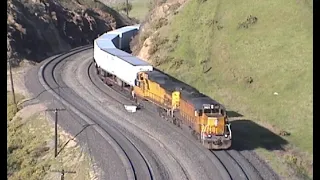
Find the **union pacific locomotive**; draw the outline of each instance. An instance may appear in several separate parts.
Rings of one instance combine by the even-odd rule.
[[[155,104],[164,111],[166,116],[170,118],[172,123],[178,126],[188,127],[193,135],[208,149],[227,149],[231,147],[232,137],[232,133],[229,120],[227,116],[225,107],[221,104],[207,96],[201,93],[196,89],[174,78],[159,70],[152,67],[149,63],[121,50],[127,48],[132,36],[138,34],[139,26],[128,26],[104,34],[94,41],[94,61],[98,74],[105,80],[110,80],[122,88],[127,90],[136,101],[141,100],[145,100]]]

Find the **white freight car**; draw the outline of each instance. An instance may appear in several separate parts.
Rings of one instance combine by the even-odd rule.
[[[138,29],[139,30],[141,25],[140,24],[136,24],[136,25],[129,26],[129,27],[133,27]]]
[[[136,86],[135,81],[137,77],[137,73],[143,71],[151,71],[153,70],[153,66],[148,63],[125,52],[115,48],[98,48],[96,45],[94,52],[94,58],[99,67],[108,73],[113,75],[117,77],[118,81],[120,80],[125,83],[131,86]]]
[[[96,40],[100,39],[98,40],[105,40],[112,41],[112,42],[116,48],[120,48],[119,45],[119,41],[120,37],[118,35],[114,34],[111,34],[105,33],[103,34],[96,39]]]
[[[99,51],[102,49],[111,48],[117,49],[116,48],[114,44],[113,45],[112,38],[118,37],[115,35],[109,35],[108,34],[109,38],[105,38],[107,37],[103,35],[98,38],[99,39],[94,40],[94,52],[93,50],[94,55],[94,60],[96,67],[100,67],[104,62],[104,59],[102,58],[95,58],[96,57],[100,57],[104,55],[105,54],[100,54],[103,52]]]
[[[130,43],[132,39],[138,32],[138,27],[134,26],[127,26],[125,27],[124,27],[117,29],[113,31],[110,31],[106,34],[111,34],[118,35],[119,37],[119,49],[126,50],[130,48]]]

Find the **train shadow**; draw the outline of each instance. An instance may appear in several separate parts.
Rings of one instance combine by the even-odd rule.
[[[232,135],[233,141],[231,149],[237,150],[238,151],[249,150],[253,150],[258,148],[262,148],[270,151],[279,150],[284,150],[284,145],[288,144],[288,141],[287,141],[280,136],[269,130],[250,120],[246,120],[240,119],[242,120],[235,120],[231,121]]]
[[[227,114],[229,118],[233,118],[236,117],[234,118],[239,117],[243,117],[243,115],[237,112],[233,111],[227,111]]]

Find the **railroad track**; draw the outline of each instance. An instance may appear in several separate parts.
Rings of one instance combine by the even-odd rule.
[[[258,171],[240,152],[233,150],[221,150],[217,151],[211,150],[212,153],[222,165],[227,172],[230,179],[233,180],[263,180],[263,179]],[[97,78],[102,82],[101,78],[97,74],[92,72],[96,72],[93,63],[90,63],[88,67],[88,75],[93,85],[94,85],[99,89],[107,96],[120,104],[124,105],[124,103],[113,96],[109,94],[97,84],[96,80]],[[129,101],[133,101],[132,100],[128,94],[124,91],[122,91],[119,87],[115,86],[110,86],[106,84],[103,82],[105,84],[104,88],[105,87],[118,94],[122,96],[125,100]],[[143,108],[146,110],[150,112],[151,113],[156,112],[149,108]],[[149,105],[145,105],[146,107]]]
[[[56,89],[56,86],[61,86],[61,82],[57,81],[55,72],[55,68],[60,65],[62,61],[71,56],[92,48],[91,46],[83,46],[85,47],[76,48],[69,52],[57,56],[45,63],[39,70],[39,79],[44,88],[52,94],[71,110],[78,115],[89,124],[96,124],[98,125],[93,127],[112,145],[113,143],[114,149],[118,149],[118,153],[122,156],[121,160],[125,167],[128,179],[154,179],[151,166],[138,147],[136,147],[130,138],[126,137],[124,133],[123,133],[115,127],[110,125],[107,126],[97,119],[103,119],[103,117],[91,114],[87,108],[79,108],[79,104],[70,98],[65,97],[69,95],[61,96],[61,91]],[[242,180],[240,179],[256,180],[263,179],[259,174],[259,173],[239,152],[232,150],[228,151],[212,151],[212,152],[228,173],[229,179]],[[87,73],[92,83],[107,96],[117,102],[123,105],[121,101],[106,92],[92,79],[98,77],[93,77],[94,68],[93,63],[90,63]],[[130,96],[123,92],[119,92],[119,89],[105,85],[108,88],[119,94],[125,99],[131,101]],[[50,72],[51,80],[44,73],[50,65],[52,69]],[[129,149],[134,150],[136,154],[135,156],[127,153]],[[144,168],[144,172],[139,172],[141,168],[141,161]],[[147,108],[143,108],[150,112],[154,112]],[[113,134],[118,134],[115,138]],[[188,177],[185,169],[183,169]],[[196,143],[195,141],[190,143]],[[96,118],[89,118],[94,117]]]
[[[82,107],[76,101],[71,99],[78,99],[73,97],[67,98],[70,94],[63,95],[64,91],[61,84],[56,78],[55,70],[58,65],[64,60],[76,54],[92,48],[90,44],[89,46],[85,46],[74,49],[66,53],[56,56],[41,66],[39,72],[38,71],[39,80],[43,87],[49,92],[65,106],[67,110],[71,110],[72,112],[76,114],[88,124],[95,124],[94,129],[112,146],[119,156],[125,168],[126,173],[128,179],[148,179],[153,180],[154,178],[152,169],[149,164],[147,160],[136,145],[120,131],[116,127],[109,125],[102,121],[104,117],[99,117],[98,113],[95,114],[94,108]]]
[[[104,93],[104,95],[122,105],[126,105],[126,104],[120,101],[116,98],[112,96],[107,93],[98,85],[97,85],[95,80],[94,79],[93,75],[91,71],[93,67],[93,63],[90,63],[89,67],[88,65],[87,74],[88,76],[93,85]],[[184,173],[187,180],[189,180],[188,175],[188,173],[181,163],[180,164],[179,160],[174,157],[174,155],[171,155],[171,157],[175,159],[175,161],[179,164],[182,169],[182,170]],[[123,93],[121,95],[125,98],[130,101],[131,99]],[[114,90],[113,88],[110,89]],[[108,86],[107,84],[106,86]]]
[[[231,179],[238,180],[238,179],[249,180],[263,180],[259,173],[242,155],[238,152],[234,150],[227,150],[215,151],[211,150],[211,151],[219,160],[224,166],[227,170],[229,175],[230,175]]]

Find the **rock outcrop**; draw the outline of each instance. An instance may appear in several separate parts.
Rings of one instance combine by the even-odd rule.
[[[68,1],[46,0],[8,0],[7,7],[7,48],[8,56],[15,60],[25,59],[38,62],[51,55],[68,50],[75,47],[92,43],[97,36],[107,31],[126,25],[134,24],[131,19],[122,16],[112,9],[99,2],[90,0],[72,0]]]

